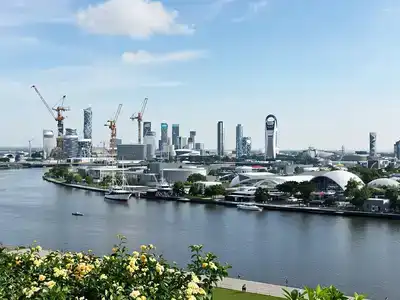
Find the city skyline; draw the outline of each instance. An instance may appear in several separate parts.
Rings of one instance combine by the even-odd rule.
[[[390,1],[339,0],[331,3],[308,1],[294,3],[288,0],[255,1],[250,3],[242,0],[219,0],[187,2],[167,0],[155,5],[155,1],[133,0],[55,0],[51,2],[43,0],[22,0],[17,3],[7,2],[2,4],[0,51],[0,95],[4,109],[0,111],[0,118],[13,130],[4,130],[0,135],[3,146],[25,146],[33,136],[32,147],[40,146],[42,129],[57,131],[56,124],[29,86],[35,83],[51,107],[66,93],[65,104],[72,109],[66,113],[65,128],[77,128],[82,135],[82,110],[91,104],[93,112],[92,129],[94,146],[109,140],[109,131],[103,126],[106,120],[112,117],[120,103],[124,104],[118,123],[118,137],[127,142],[135,142],[137,138],[137,127],[128,117],[140,110],[143,98],[150,97],[143,120],[153,122],[159,140],[159,123],[180,124],[180,130],[187,137],[190,130],[196,130],[196,139],[210,149],[218,148],[214,125],[220,120],[224,122],[225,134],[225,149],[235,149],[235,127],[239,122],[251,138],[253,150],[264,148],[264,118],[270,113],[279,117],[279,149],[303,149],[312,146],[323,149],[339,149],[343,144],[348,149],[369,149],[368,132],[377,132],[377,152],[392,149],[400,134],[392,124],[396,120],[400,90],[396,81],[400,71],[399,65],[400,45],[397,35],[400,25],[400,5]],[[160,20],[159,26],[154,26],[153,19]],[[381,107],[380,113],[376,114],[377,106]]]

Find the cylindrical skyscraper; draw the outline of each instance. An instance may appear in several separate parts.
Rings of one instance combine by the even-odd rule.
[[[91,107],[90,107],[83,110],[84,111],[84,115],[83,132],[83,138],[86,139],[92,139],[92,111]]]
[[[375,157],[376,155],[376,142],[377,136],[376,132],[370,132],[369,135],[369,153],[370,157]]]
[[[273,115],[271,114],[266,117],[265,122],[265,159],[269,158],[270,159],[276,159],[277,149],[277,139],[278,125],[277,118]]]
[[[238,158],[242,157],[243,153],[242,150],[242,146],[243,130],[243,126],[240,124],[239,123],[236,127],[236,158]]]
[[[223,121],[219,121],[217,124],[217,155],[219,156],[223,156],[224,154],[224,128]]]
[[[66,133],[64,136],[63,150],[65,154],[66,154],[68,158],[74,158],[78,156],[79,147],[78,140],[77,130],[76,129],[66,128]]]
[[[50,156],[51,152],[55,147],[56,146],[54,132],[51,130],[43,130],[43,155],[44,159],[46,159]]]

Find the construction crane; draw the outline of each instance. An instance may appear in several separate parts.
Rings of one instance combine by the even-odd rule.
[[[64,122],[65,117],[63,116],[63,112],[71,110],[70,109],[70,108],[64,106],[64,101],[66,97],[66,95],[64,95],[56,105],[51,108],[50,107],[39,91],[35,85],[32,85],[32,87],[35,91],[44,104],[51,115],[57,122],[58,133],[57,140],[57,148],[62,151],[63,147],[64,124],[63,120]],[[57,112],[55,115],[53,111]]]
[[[130,118],[132,121],[137,120],[138,126],[138,143],[141,144],[142,142],[142,127],[143,115],[145,111],[147,104],[148,99],[147,97],[143,100],[142,104],[141,111],[136,114],[133,114]]]
[[[107,126],[110,130],[111,131],[110,144],[110,148],[109,152],[112,158],[113,157],[115,156],[116,140],[117,132],[116,123],[120,114],[122,106],[122,104],[119,104],[118,108],[113,119],[109,120],[107,120],[106,124],[103,126]]]

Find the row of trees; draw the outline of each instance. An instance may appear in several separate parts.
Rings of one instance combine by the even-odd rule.
[[[58,165],[53,167],[44,175],[46,176],[58,179],[65,180],[66,183],[82,183],[84,179],[84,181],[88,184],[93,184],[93,179],[91,176],[87,176],[84,178],[80,175],[76,173],[70,172],[68,166]]]
[[[396,210],[400,207],[399,196],[399,189],[392,187],[385,187],[385,186],[378,188],[373,188],[366,185],[361,187],[361,183],[353,179],[350,179],[347,184],[344,193],[345,196],[349,198],[351,203],[358,208],[361,208],[366,200],[372,197],[383,196],[390,201],[390,206],[392,210]]]
[[[192,184],[190,186],[188,194],[192,196],[203,196],[210,197],[220,195],[225,195],[226,191],[224,187],[220,184],[208,186],[204,188],[199,184]],[[185,183],[181,182],[175,182],[173,186],[173,193],[178,196],[183,196],[187,194],[186,191],[186,187]]]
[[[277,190],[290,196],[295,196],[293,195],[299,196],[302,200],[306,202],[309,201],[311,195],[315,190],[316,192],[316,185],[312,182],[308,181],[298,182],[292,181],[288,181],[283,183],[276,186]]]

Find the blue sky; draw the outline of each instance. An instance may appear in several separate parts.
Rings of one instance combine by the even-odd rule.
[[[56,130],[56,125],[40,101],[29,87],[34,83],[52,106],[64,94],[68,95],[66,102],[71,108],[64,126],[82,129],[83,115],[82,109],[91,104],[93,110],[94,144],[109,140],[109,133],[103,123],[115,113],[119,103],[124,103],[118,123],[118,135],[126,142],[137,141],[137,127],[128,118],[138,110],[144,97],[150,98],[144,118],[152,123],[159,136],[160,122],[179,123],[181,135],[189,135],[189,130],[197,130],[197,140],[205,143],[207,148],[216,148],[216,125],[219,120],[225,121],[226,147],[234,149],[235,125],[241,123],[244,127],[244,134],[253,137],[253,148],[262,148],[264,143],[264,119],[269,113],[277,116],[279,124],[279,145],[280,149],[313,147],[339,149],[343,144],[348,149],[368,148],[368,131],[377,131],[378,150],[391,150],[394,142],[400,138],[400,131],[397,127],[400,108],[400,59],[400,2],[387,0],[172,0],[159,1],[141,0],[17,0],[2,2],[0,12],[0,98],[4,107],[0,111],[3,129],[0,134],[1,145],[25,145],[31,137],[35,137],[34,145],[41,145],[41,132],[44,127]]]

